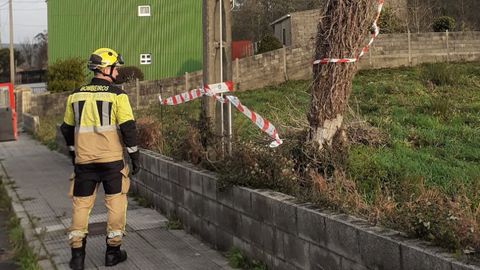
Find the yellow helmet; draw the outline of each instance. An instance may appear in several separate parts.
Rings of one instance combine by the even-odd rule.
[[[96,50],[95,50],[91,55],[88,62],[88,68],[93,71],[97,70],[101,70],[109,66],[116,66],[123,65],[124,63],[123,57],[119,54],[113,50],[108,48],[100,48]]]

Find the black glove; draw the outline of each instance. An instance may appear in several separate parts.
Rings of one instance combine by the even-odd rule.
[[[75,151],[69,151],[69,154],[71,158],[72,164],[74,167],[75,165]]]
[[[129,154],[132,164],[132,175],[133,175],[137,174],[140,170],[139,152],[140,151],[137,151]]]

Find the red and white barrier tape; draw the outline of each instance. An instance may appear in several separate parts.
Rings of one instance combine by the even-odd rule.
[[[229,81],[222,83],[212,84],[207,87],[202,87],[180,94],[164,99],[160,95],[159,98],[161,105],[176,105],[188,102],[201,97],[205,95],[209,95],[210,96],[215,94],[229,92],[233,91],[233,82]],[[209,94],[206,91],[207,88],[210,92]]]
[[[379,34],[380,33],[380,29],[378,26],[378,21],[380,17],[383,8],[384,2],[384,0],[378,0],[377,16],[372,26],[374,32],[369,42],[362,50],[359,55],[355,58],[324,58],[319,60],[315,60],[313,63],[314,65],[332,63],[351,63],[359,61],[360,58],[367,52],[368,52],[369,48],[373,43],[375,39]]]
[[[193,90],[165,99],[159,96],[160,103],[163,105],[178,105],[195,99],[204,96],[212,96],[218,101],[224,103],[230,102],[234,107],[248,118],[260,128],[264,132],[268,134],[274,141],[269,146],[273,148],[277,147],[283,143],[278,134],[276,127],[266,119],[251,110],[242,104],[238,98],[234,96],[226,96],[223,98],[217,94],[221,93],[233,91],[233,82],[225,82],[225,83],[206,85],[204,87]]]

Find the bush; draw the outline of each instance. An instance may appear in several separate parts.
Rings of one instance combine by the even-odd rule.
[[[271,35],[265,35],[260,42],[258,49],[258,52],[259,54],[274,50],[282,48],[283,46],[279,40],[275,37]]]
[[[144,80],[144,75],[141,69],[135,66],[124,66],[126,67],[121,67],[118,71],[119,73],[117,78],[117,82],[120,83],[127,83],[131,81],[135,81],[135,79],[139,79],[140,81]]]
[[[384,34],[393,33],[399,33],[404,32],[405,28],[403,27],[401,22],[400,20],[391,8],[385,8],[383,12],[382,11],[381,16],[378,23],[380,28],[381,33],[386,33]]]
[[[86,61],[79,58],[69,58],[71,59],[58,60],[53,64],[48,67],[47,76],[47,87],[48,91],[53,92],[58,92],[71,91],[85,83],[86,77],[85,69]]]
[[[443,16],[435,19],[433,24],[432,27],[434,32],[444,32],[448,30],[449,31],[453,31],[455,28],[456,23],[454,18],[447,16]]]

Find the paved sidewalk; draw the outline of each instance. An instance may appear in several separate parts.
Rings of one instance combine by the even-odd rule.
[[[68,177],[73,170],[69,158],[57,152],[51,151],[27,135],[21,134],[17,142],[0,142],[0,175],[6,175],[11,182],[9,193],[13,200],[13,207],[18,216],[23,217],[23,226],[32,226],[32,233],[26,233],[26,238],[39,254],[41,267],[45,269],[53,269],[52,261],[56,269],[68,269],[68,262],[70,255],[70,250],[67,244],[66,229],[69,225],[71,213],[71,202],[67,195],[69,185]],[[124,263],[107,269],[156,269],[166,270],[173,269],[231,269],[222,255],[183,231],[179,230],[167,230],[166,225],[167,219],[154,210],[141,207],[129,198],[129,206],[127,216],[127,235],[122,246],[128,251],[128,260]],[[90,218],[90,234],[87,240],[87,250],[86,269],[105,269],[104,265],[106,214],[103,199],[103,191],[100,187],[95,205]]]

